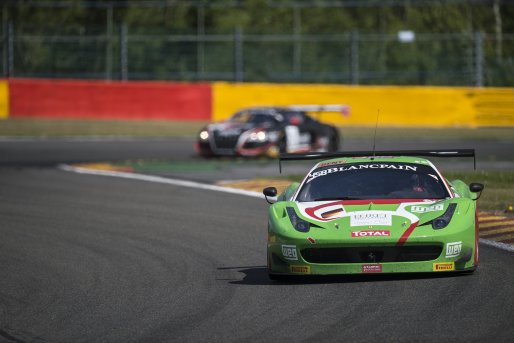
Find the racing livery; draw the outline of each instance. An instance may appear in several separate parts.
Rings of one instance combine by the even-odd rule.
[[[210,124],[199,132],[195,147],[200,156],[221,156],[225,155],[252,156],[264,156],[277,157],[279,153],[320,152],[332,152],[337,151],[340,140],[338,130],[333,126],[319,122],[308,115],[306,111],[319,112],[325,112],[344,111],[347,107],[339,105],[300,105],[288,107],[258,107],[245,109],[238,112],[225,122]]]
[[[284,159],[319,159],[325,156],[340,156],[317,163],[300,183],[292,183],[278,198],[275,187],[268,187],[263,191],[266,198],[272,204],[269,209],[267,257],[270,278],[275,279],[291,275],[310,274],[324,275],[335,274],[474,271],[478,264],[478,247],[477,200],[483,188],[481,184],[473,183],[468,186],[461,180],[447,181],[430,161],[418,156],[436,156],[445,157],[474,156],[474,150],[454,151],[376,152],[369,156],[352,153],[306,155],[298,157],[284,155]]]

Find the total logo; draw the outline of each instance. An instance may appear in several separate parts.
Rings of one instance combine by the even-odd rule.
[[[390,236],[390,231],[388,230],[364,230],[360,231],[352,231],[351,234],[352,237],[379,237]]]

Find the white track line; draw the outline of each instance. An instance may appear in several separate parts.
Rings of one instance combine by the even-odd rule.
[[[71,166],[71,165],[62,164],[57,167],[62,170],[81,174],[98,175],[116,177],[151,182],[199,189],[208,190],[241,195],[264,199],[264,195],[262,193],[238,189],[225,187],[175,179],[165,178],[164,177],[147,175],[133,173],[112,171],[96,170],[85,168]],[[480,243],[510,252],[514,252],[514,246],[504,243],[494,241],[482,238],[480,238]]]
[[[57,167],[62,170],[83,174],[98,175],[115,177],[145,181],[164,184],[193,188],[205,190],[209,190],[228,193],[242,195],[264,199],[264,194],[257,192],[244,190],[213,185],[206,184],[190,181],[166,178],[158,176],[155,176],[124,172],[97,170],[72,166],[64,164],[62,164]]]

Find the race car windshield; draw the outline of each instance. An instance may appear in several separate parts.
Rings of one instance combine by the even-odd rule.
[[[443,182],[432,167],[426,165],[395,162],[364,162],[351,164],[343,163],[320,167],[309,174],[296,199],[301,202],[333,200],[388,199],[442,199],[450,196]]]
[[[276,122],[275,118],[271,115],[263,113],[240,112],[239,112],[230,118],[230,122],[242,124],[246,124],[248,123],[255,124],[259,125],[268,123],[271,124]]]

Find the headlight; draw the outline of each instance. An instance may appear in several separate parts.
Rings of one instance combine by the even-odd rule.
[[[295,229],[296,230],[300,232],[308,232],[310,229],[310,223],[302,219],[297,215],[295,210],[291,207],[287,207],[286,210],[292,224]]]
[[[204,130],[202,130],[199,135],[199,138],[202,140],[207,140],[209,138],[209,134],[208,131]]]
[[[257,140],[262,141],[266,140],[267,136],[265,132],[263,131],[261,131],[257,133]]]
[[[258,131],[260,132],[255,132],[251,133],[249,139],[252,141],[257,141],[262,142],[266,140],[267,140],[267,135],[265,131]]]
[[[432,228],[436,230],[445,228],[450,222],[454,213],[456,208],[456,204],[450,204],[444,214],[432,220]]]

